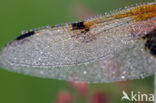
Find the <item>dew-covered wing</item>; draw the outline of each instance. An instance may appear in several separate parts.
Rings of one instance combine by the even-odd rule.
[[[144,50],[145,44],[145,40],[134,39],[131,33],[131,29],[128,23],[123,25],[118,26],[114,26],[113,29],[109,29],[105,30],[102,27],[100,31],[100,25],[97,25],[96,28],[90,30],[88,35],[89,35],[95,32],[99,32],[99,34],[89,41],[85,41],[86,38],[85,35],[79,35],[74,33],[76,32],[71,31],[69,25],[51,28],[43,29],[38,31],[32,32],[27,33],[17,38],[6,46],[1,53],[1,65],[5,68],[9,70],[22,73],[40,77],[53,78],[66,80],[70,80],[90,82],[109,82],[118,81],[143,77],[149,76],[149,75],[153,74],[156,63],[155,58],[148,53]],[[76,34],[79,37],[75,37]]]

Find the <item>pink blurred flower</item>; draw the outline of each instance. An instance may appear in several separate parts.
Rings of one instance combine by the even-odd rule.
[[[57,98],[57,103],[75,103],[73,101],[74,99],[72,98],[74,98],[71,93],[70,93],[66,91],[60,91]]]
[[[87,96],[88,94],[88,83],[84,82],[77,82],[71,81],[70,84],[77,90],[79,94],[83,96]]]
[[[93,94],[90,99],[90,103],[109,103],[109,97],[106,93],[102,92],[97,92]]]

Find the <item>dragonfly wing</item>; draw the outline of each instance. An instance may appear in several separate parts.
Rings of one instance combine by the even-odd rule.
[[[1,65],[9,70],[17,72],[22,72],[22,73],[40,77],[53,78],[67,80],[71,80],[91,82],[110,82],[130,79],[142,77],[147,76],[153,73],[153,67],[148,65],[152,63],[156,64],[149,57],[145,51],[141,51],[143,48],[143,42],[137,44],[138,40],[134,40],[128,35],[128,31],[123,30],[127,28],[125,24],[124,26],[119,26],[112,30],[108,30],[107,32],[101,32],[96,38],[96,39],[90,42],[86,43],[78,41],[77,39],[72,37],[72,35],[76,35],[74,33],[69,31],[68,27],[61,27],[42,30],[40,32],[36,32],[35,34],[25,38],[21,37],[18,38],[9,44],[4,49],[1,54]]]

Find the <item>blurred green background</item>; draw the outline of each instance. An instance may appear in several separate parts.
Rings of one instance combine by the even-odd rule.
[[[0,0],[0,46],[1,48],[7,43],[19,35],[22,30],[29,30],[33,28],[36,28],[48,25],[62,24],[63,23],[70,22],[75,20],[79,20],[80,10],[85,13],[81,7],[83,7],[91,13],[96,14],[101,14],[107,11],[126,6],[126,5],[133,4],[140,2],[144,2],[148,0],[88,0]],[[58,93],[63,90],[68,91],[74,94],[76,99],[74,103],[90,103],[83,98],[76,96],[76,92],[73,88],[68,82],[64,81],[49,79],[45,79],[28,76],[7,71],[3,69],[0,69],[0,103],[56,103],[57,99]],[[119,83],[114,83],[92,84],[89,85],[89,90],[90,94],[97,91],[102,91],[108,93],[110,96],[111,103],[120,103],[122,95],[122,90],[129,91],[134,91],[138,92],[139,91],[145,93],[153,93],[153,76],[140,80],[136,80]],[[128,103],[130,102],[124,101],[124,103]],[[123,86],[123,88],[120,87]]]

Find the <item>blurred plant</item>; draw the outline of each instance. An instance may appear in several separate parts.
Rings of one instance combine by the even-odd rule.
[[[109,103],[109,98],[108,94],[107,94],[104,92],[98,91],[100,92],[96,92],[91,96],[90,101],[89,103]]]
[[[80,94],[78,95],[74,94],[73,92],[65,91],[60,91],[60,93],[58,95],[57,99],[57,103],[76,103],[76,101],[74,100],[78,99],[83,96],[85,100],[86,101],[88,101],[85,103],[110,103],[109,100],[110,102],[110,97],[107,92],[103,91],[99,91],[99,92],[96,91],[92,93],[89,91],[89,84],[88,84],[84,82],[72,82],[74,81],[68,83],[74,88],[75,91],[76,89],[76,93]]]
[[[70,83],[72,87],[74,87],[81,96],[87,96],[88,94],[88,84],[84,82],[78,82],[80,83],[71,81]]]
[[[74,98],[72,94],[70,92],[66,91],[60,91],[57,98],[57,103],[73,103]]]

